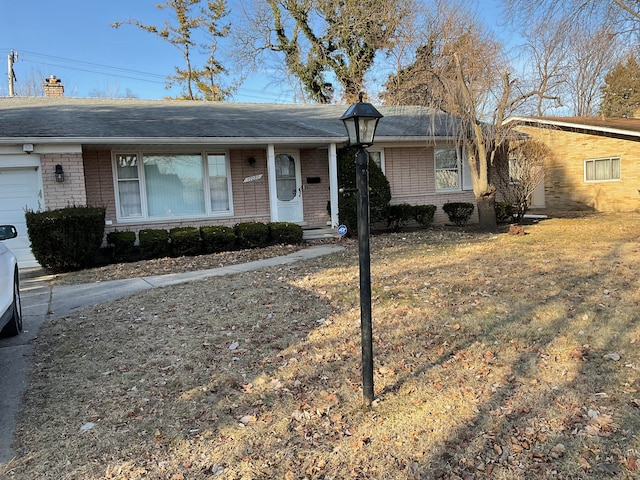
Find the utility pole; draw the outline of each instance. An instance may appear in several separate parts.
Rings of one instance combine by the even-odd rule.
[[[9,97],[13,97],[15,95],[14,88],[14,82],[17,80],[13,69],[13,65],[15,61],[17,61],[18,56],[16,51],[11,50],[8,56],[8,79],[9,93]]]

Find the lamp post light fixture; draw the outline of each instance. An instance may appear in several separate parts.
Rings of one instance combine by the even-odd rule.
[[[361,332],[362,352],[362,375],[364,403],[370,406],[374,399],[373,360],[371,291],[370,256],[370,218],[369,195],[369,156],[365,148],[373,144],[376,129],[379,119],[383,117],[371,104],[363,102],[363,93],[360,93],[358,102],[350,106],[341,118],[345,125],[349,138],[349,146],[353,146],[358,148],[355,159],[356,163],[357,211],[358,244],[359,260]]]

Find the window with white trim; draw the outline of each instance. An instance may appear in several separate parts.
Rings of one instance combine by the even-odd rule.
[[[148,154],[138,152],[134,153],[119,153],[114,156],[116,193],[119,219],[159,219],[164,218],[230,214],[231,195],[228,157],[225,153],[191,154]]]
[[[584,178],[585,182],[617,181],[621,179],[620,157],[610,157],[606,158],[588,159],[584,161]]]
[[[383,173],[385,173],[384,150],[380,149],[367,149],[368,152],[371,160],[380,168]]]
[[[460,184],[461,166],[459,149],[454,147],[448,148],[439,148],[434,150],[435,180],[435,187],[436,191],[456,191],[461,189]]]

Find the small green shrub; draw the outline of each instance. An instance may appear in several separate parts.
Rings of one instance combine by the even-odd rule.
[[[240,248],[260,248],[268,246],[270,242],[269,229],[268,225],[260,222],[246,222],[235,225],[234,229],[237,243]]]
[[[472,203],[460,202],[451,202],[449,203],[445,203],[442,208],[448,216],[449,220],[456,225],[461,226],[466,224],[469,220],[473,212],[475,207]]]
[[[434,205],[414,205],[413,208],[413,218],[422,228],[426,228],[430,226],[433,222],[434,217],[437,207]]]
[[[298,244],[303,242],[303,230],[301,226],[290,222],[273,222],[268,224],[272,244]]]
[[[516,210],[512,204],[508,202],[496,202],[495,205],[496,219],[499,224],[511,223],[514,221],[514,217]]]
[[[199,227],[183,226],[170,229],[169,233],[169,237],[171,245],[171,251],[174,256],[193,256],[201,253],[201,240]]]
[[[67,207],[65,208],[41,212],[27,211],[25,215],[26,219],[28,234],[33,254],[39,264],[55,273],[76,270],[93,266],[104,237],[105,215],[105,209],[96,207]]]
[[[135,232],[129,231],[115,231],[107,234],[107,242],[108,246],[111,250],[113,259],[122,260],[131,257],[134,251],[135,247],[136,236]]]
[[[200,234],[203,246],[203,251],[206,253],[215,253],[234,250],[236,242],[236,236],[233,227],[221,226],[204,226],[200,228]]]
[[[155,258],[159,258],[167,256],[169,252],[169,236],[167,231],[163,229],[142,229],[138,235],[140,248],[144,257],[148,259]]]
[[[388,209],[387,224],[387,228],[395,232],[399,232],[406,226],[413,216],[413,208],[410,204],[402,203],[403,204],[389,205]]]

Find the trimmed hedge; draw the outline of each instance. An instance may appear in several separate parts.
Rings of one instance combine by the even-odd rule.
[[[203,250],[206,253],[215,253],[234,250],[236,243],[236,236],[233,227],[221,226],[204,226],[200,228],[200,235],[202,240]]]
[[[422,228],[426,228],[430,226],[433,222],[434,216],[437,209],[436,205],[414,205],[413,208],[413,218]]]
[[[301,226],[297,224],[289,222],[272,222],[268,224],[270,235],[271,243],[276,244],[298,244],[303,242],[303,230]]]
[[[169,233],[169,237],[171,245],[172,254],[175,256],[193,256],[198,255],[201,251],[201,238],[199,228],[190,226],[183,226],[170,229]]]
[[[69,207],[41,212],[27,211],[25,215],[28,233],[33,254],[39,264],[55,273],[76,270],[93,266],[104,237],[105,217],[105,209],[97,207],[83,207]]]
[[[448,216],[449,220],[456,225],[461,226],[465,225],[469,220],[473,212],[475,207],[472,203],[460,202],[451,202],[449,203],[445,203],[442,208]]]
[[[135,248],[136,235],[135,232],[129,231],[115,231],[107,234],[107,243],[111,250],[112,257],[119,260],[122,259],[126,259],[132,256]]]
[[[260,248],[268,246],[270,242],[269,228],[267,224],[256,222],[247,222],[234,225],[234,229],[237,243],[240,248]]]
[[[388,210],[387,225],[392,231],[397,232],[401,231],[413,217],[414,208],[411,204],[403,203],[401,204],[393,205],[389,205]]]
[[[167,231],[163,229],[143,229],[138,233],[140,247],[142,251],[143,256],[148,259],[166,257],[169,252],[169,235]]]

